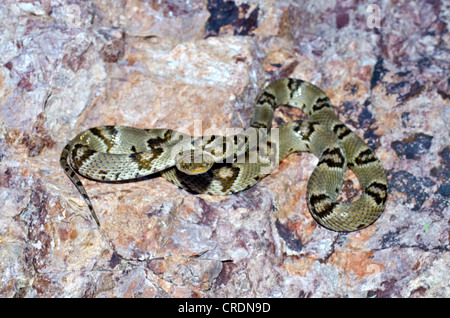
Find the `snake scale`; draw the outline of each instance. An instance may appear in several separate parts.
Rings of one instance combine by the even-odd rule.
[[[384,210],[388,193],[388,183],[384,168],[372,149],[343,123],[335,115],[328,97],[321,89],[306,81],[290,78],[283,78],[270,83],[259,95],[256,101],[254,116],[250,125],[243,133],[232,136],[212,136],[192,137],[170,129],[140,129],[122,126],[105,126],[92,128],[82,132],[66,145],[62,152],[60,162],[65,172],[84,198],[95,221],[100,225],[92,204],[77,174],[93,180],[111,182],[138,179],[158,172],[167,180],[193,193],[207,193],[213,195],[229,195],[249,188],[271,172],[278,163],[293,152],[311,152],[320,159],[309,180],[306,193],[308,206],[313,218],[324,227],[336,231],[354,231],[372,224]],[[336,201],[343,184],[346,167],[350,168],[358,178],[362,191],[360,198],[352,203]],[[271,128],[275,108],[280,105],[286,105],[302,109],[307,114],[307,120],[298,120],[285,123],[276,128]]]

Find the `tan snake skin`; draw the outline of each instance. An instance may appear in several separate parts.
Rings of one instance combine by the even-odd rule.
[[[291,153],[306,151],[317,155],[319,161],[309,180],[307,187],[307,203],[313,218],[324,227],[337,231],[351,231],[363,228],[373,223],[384,210],[388,193],[388,182],[382,165],[372,149],[337,118],[325,93],[313,84],[297,79],[287,78],[272,82],[257,98],[254,117],[250,126],[241,134],[226,138],[221,136],[192,137],[169,129],[139,129],[121,126],[106,126],[92,128],[81,133],[68,143],[62,152],[60,162],[65,172],[85,199],[95,221],[99,223],[90,199],[76,173],[90,179],[107,182],[136,179],[159,172],[164,178],[193,193],[207,193],[213,195],[228,195],[247,189],[269,174],[278,163]],[[344,203],[336,201],[344,180],[346,165],[354,172],[362,188],[362,195],[356,202]],[[302,109],[309,118],[305,121],[294,121],[283,124],[275,129],[270,129],[274,112],[278,105],[287,105]]]

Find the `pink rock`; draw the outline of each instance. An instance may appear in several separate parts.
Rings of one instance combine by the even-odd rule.
[[[0,295],[4,297],[426,297],[449,297],[448,184],[450,167],[447,65],[449,34],[444,20],[445,6],[438,2],[392,4],[386,1],[379,4],[381,27],[369,28],[366,3],[351,1],[340,5],[325,1],[292,2],[262,1],[249,4],[230,1],[101,1],[5,2],[0,8],[2,38],[0,50]],[[191,194],[158,177],[122,184],[100,183],[82,179],[101,221],[100,230],[91,219],[85,202],[59,166],[60,152],[67,142],[82,130],[99,125],[127,125],[142,128],[171,128],[198,135],[213,129],[222,134],[229,127],[246,128],[253,114],[253,103],[262,85],[275,78],[288,76],[302,78],[322,87],[330,96],[341,119],[375,148],[392,181],[386,211],[372,227],[350,234],[334,233],[318,226],[309,213],[305,198],[306,184],[318,160],[309,154],[290,155],[272,174],[248,190],[231,196],[215,197]],[[359,194],[357,179],[349,172],[341,198],[349,201]],[[274,125],[304,116],[300,111],[283,107],[278,110]]]

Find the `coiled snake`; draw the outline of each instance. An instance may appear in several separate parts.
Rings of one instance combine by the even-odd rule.
[[[159,172],[164,178],[193,193],[207,193],[213,195],[228,195],[247,189],[269,174],[278,163],[291,153],[306,151],[317,155],[319,161],[309,180],[307,187],[307,200],[309,209],[314,219],[324,227],[337,231],[351,231],[363,228],[373,223],[384,210],[388,193],[388,181],[382,165],[372,149],[336,117],[327,94],[312,84],[298,79],[287,78],[273,81],[260,94],[256,101],[255,112],[251,125],[242,133],[231,136],[216,136],[192,137],[169,129],[139,129],[122,126],[107,126],[91,128],[77,135],[62,151],[60,162],[65,172],[84,198],[95,221],[99,223],[90,199],[76,173],[90,179],[107,182],[136,179]],[[357,201],[350,203],[337,202],[338,194],[343,184],[346,165],[354,172],[363,190],[361,196]],[[309,119],[303,121],[295,121],[284,123],[275,129],[271,129],[274,112],[278,105],[287,105],[302,109]]]

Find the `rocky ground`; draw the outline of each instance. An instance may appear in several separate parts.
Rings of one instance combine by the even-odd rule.
[[[0,297],[450,297],[449,208],[450,193],[449,94],[450,7],[445,1],[379,1],[376,7],[365,1],[186,0],[154,1],[58,0],[22,1],[4,0],[0,5],[0,231]],[[206,130],[248,126],[253,113],[253,104],[260,87],[274,79],[287,76],[305,79],[323,88],[329,95],[341,120],[373,146],[385,167],[390,183],[390,195],[385,212],[376,223],[364,230],[347,234],[332,232],[317,225],[309,213],[305,199],[306,185],[317,160],[312,154],[290,155],[275,172],[249,190],[230,196],[193,195],[157,177],[131,183],[111,184],[83,180],[102,223],[100,230],[92,220],[83,199],[59,166],[60,152],[67,142],[84,129],[104,125],[127,125],[142,128],[169,128],[200,134]],[[358,180],[349,172],[342,197],[348,200],[358,195]],[[301,117],[300,112],[284,107],[277,114],[274,125]]]

